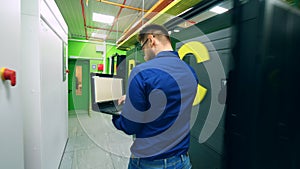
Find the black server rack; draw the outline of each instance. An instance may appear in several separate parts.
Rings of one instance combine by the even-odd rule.
[[[233,46],[232,50],[235,64],[235,68],[230,74],[228,85],[228,99],[226,117],[226,130],[225,134],[226,146],[226,168],[231,169],[296,169],[300,168],[299,155],[297,155],[300,151],[300,142],[299,131],[300,130],[298,100],[300,93],[298,79],[300,72],[299,66],[300,62],[299,52],[300,36],[300,14],[299,10],[279,0],[257,0],[245,1],[235,0],[234,7],[234,31],[232,41]]]

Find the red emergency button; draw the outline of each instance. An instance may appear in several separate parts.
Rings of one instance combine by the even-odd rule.
[[[2,68],[0,74],[2,79],[5,80],[10,80],[11,82],[11,86],[15,86],[16,84],[16,72],[13,70],[8,69],[6,68]]]
[[[104,69],[104,65],[102,64],[98,64],[98,71],[103,71]]]

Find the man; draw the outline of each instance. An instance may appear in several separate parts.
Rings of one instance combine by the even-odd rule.
[[[179,58],[178,53],[172,50],[170,38],[166,29],[159,25],[152,24],[144,27],[140,32],[138,39],[145,54],[144,58],[146,62],[135,67],[131,72],[128,82],[128,89],[126,94],[126,98],[122,97],[118,103],[124,103],[122,112],[120,116],[113,116],[113,123],[116,128],[130,135],[136,135],[131,149],[131,156],[128,167],[130,169],[143,168],[182,168],[187,169],[191,168],[190,160],[187,153],[189,146],[190,132],[190,114],[197,88],[198,81],[194,70]]]

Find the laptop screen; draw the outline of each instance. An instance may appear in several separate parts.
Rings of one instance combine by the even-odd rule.
[[[95,102],[97,102],[99,103],[108,101],[117,100],[122,96],[122,79],[120,78],[115,78],[101,77],[95,76],[92,78],[94,78],[95,96]]]

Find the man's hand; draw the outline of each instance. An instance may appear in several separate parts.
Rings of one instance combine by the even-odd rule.
[[[124,95],[118,99],[118,105],[125,103],[126,95]]]

